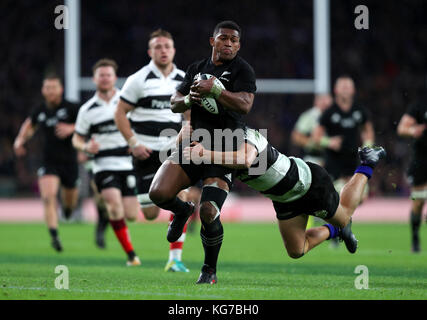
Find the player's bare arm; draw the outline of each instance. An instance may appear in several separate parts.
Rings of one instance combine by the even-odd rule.
[[[23,156],[26,154],[26,150],[24,147],[25,143],[33,136],[36,130],[36,129],[35,125],[34,127],[30,118],[27,118],[22,125],[20,129],[19,133],[14,142],[13,148],[15,153],[18,157]]]
[[[343,138],[339,136],[329,137],[326,135],[326,131],[324,127],[322,125],[318,125],[314,130],[312,134],[312,139],[316,145],[317,145],[323,148],[328,148],[337,151],[341,149],[342,139]]]
[[[193,142],[190,146],[185,148],[183,152],[184,156],[187,160],[194,159],[202,159],[203,161],[222,165],[222,166],[234,169],[249,169],[255,160],[258,154],[257,149],[253,145],[246,143],[241,146],[239,150],[235,151],[231,151],[225,152],[208,150],[203,147],[201,143]]]
[[[415,118],[407,114],[404,114],[399,123],[397,128],[397,132],[399,136],[408,137],[419,138],[423,133],[426,128],[426,124],[419,124],[417,123]]]
[[[215,77],[211,77],[211,78],[207,80],[203,80],[195,81],[191,89],[193,93],[193,100],[200,99],[200,96],[205,96],[210,94],[214,94],[216,99],[225,107],[233,111],[243,114],[248,114],[253,106],[254,97],[254,93],[242,92],[231,92],[220,88],[216,86],[215,81]],[[190,91],[190,95],[192,94]]]
[[[128,112],[132,111],[134,107],[120,99],[116,110],[114,119],[117,127],[130,146],[132,154],[138,159],[143,160],[148,158],[152,152],[152,150],[146,147],[139,142],[133,132],[128,118],[126,116]]]
[[[58,138],[63,139],[64,139],[68,137],[73,134],[75,128],[75,124],[73,123],[69,123],[59,122],[55,127],[55,133]]]
[[[192,102],[196,101],[192,100],[190,94],[186,96],[185,96],[178,91],[177,91],[172,95],[171,100],[171,108],[172,112],[177,113],[183,113],[190,109],[191,107]]]
[[[73,145],[77,150],[91,154],[97,154],[99,151],[99,143],[94,140],[93,138],[86,142],[86,141],[85,137],[77,133],[74,133],[72,139],[72,143]]]

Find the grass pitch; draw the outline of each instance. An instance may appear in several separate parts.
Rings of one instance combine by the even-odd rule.
[[[166,240],[166,223],[133,223],[129,227],[135,250],[141,259],[142,267],[125,267],[126,258],[110,227],[107,233],[107,250],[97,249],[94,244],[94,226],[90,224],[64,224],[60,226],[60,235],[65,251],[58,254],[50,246],[50,240],[46,227],[42,224],[0,224],[0,299],[154,299],[158,300],[265,299],[427,299],[427,227],[424,223],[421,228],[422,251],[419,255],[410,253],[409,224],[354,224],[352,228],[359,240],[359,250],[354,256],[347,252],[343,244],[337,249],[330,248],[327,241],[300,259],[294,260],[287,256],[276,224],[246,224],[224,223],[225,234],[217,271],[218,284],[214,286],[204,285],[195,285],[203,260],[203,249],[198,232],[188,234],[184,247],[183,259],[190,273],[163,272],[168,256],[168,244]],[[69,271],[69,290],[55,289],[55,267],[59,265],[66,265]],[[369,289],[357,290],[355,286],[356,275],[355,270],[358,265],[365,265],[369,271]]]

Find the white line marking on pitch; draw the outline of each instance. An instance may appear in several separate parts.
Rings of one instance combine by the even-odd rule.
[[[73,289],[61,290],[64,291],[84,293],[111,293],[127,295],[150,295],[167,296],[171,296],[175,295],[189,297],[194,297],[194,295],[185,294],[179,293],[162,293],[158,292],[138,291],[122,291],[124,290],[117,291],[108,289],[104,290],[93,290]],[[47,290],[52,291],[60,291],[60,290],[53,288],[30,287],[16,286],[8,286],[6,287],[0,287],[0,289],[9,289],[24,290],[43,291]],[[216,298],[214,299],[223,298],[222,296],[210,295],[201,295],[197,294],[197,297]]]

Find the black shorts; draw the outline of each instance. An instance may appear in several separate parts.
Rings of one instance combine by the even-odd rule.
[[[148,195],[150,186],[157,171],[161,167],[160,156],[159,151],[153,151],[150,156],[150,157],[144,160],[140,160],[133,158],[133,164],[136,177],[136,186],[137,190],[138,200],[142,208],[154,206],[154,204],[151,200]]]
[[[60,164],[53,164],[47,162],[38,169],[37,173],[39,177],[46,175],[53,175],[58,176],[63,187],[72,189],[77,187],[79,183],[79,172],[78,163]]]
[[[183,158],[182,153],[182,145],[180,145],[179,148],[174,151],[168,159],[180,165],[191,181],[191,185],[197,184],[200,180],[204,180],[208,178],[219,178],[227,183],[230,191],[232,188],[236,170],[218,165],[214,164],[196,164],[192,161],[189,161]]]
[[[111,188],[115,188],[120,190],[123,196],[136,196],[136,181],[135,176],[133,171],[102,171],[95,174],[95,178],[94,178],[98,191],[100,192],[104,189]]]
[[[407,173],[409,183],[413,186],[418,186],[423,185],[427,183],[427,155],[413,154]]]
[[[333,217],[339,205],[339,194],[335,189],[332,181],[327,171],[323,168],[311,162],[306,163],[310,167],[312,175],[312,182],[310,188],[304,196],[294,201],[288,203],[284,203],[273,201],[274,208],[276,212],[277,219],[282,220],[286,220],[302,214],[306,214],[316,216],[323,219],[328,219]]]
[[[325,168],[334,181],[342,177],[346,177],[353,176],[354,172],[359,164],[359,160],[357,152],[355,153],[344,153],[328,152],[325,163]]]

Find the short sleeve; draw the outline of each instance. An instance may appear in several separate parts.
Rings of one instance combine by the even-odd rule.
[[[233,88],[234,92],[242,92],[255,93],[256,91],[256,78],[255,73],[253,69],[249,64],[243,63],[241,68],[235,81],[234,84]]]
[[[69,118],[70,123],[75,123],[78,115],[79,110],[79,106],[75,104],[70,104],[69,111],[70,109],[70,120]]]
[[[189,66],[184,77],[184,80],[177,86],[176,90],[182,94],[182,95],[186,95],[189,94],[191,85],[192,85],[194,77],[197,73],[197,71],[196,64],[193,64]]]
[[[34,107],[29,116],[29,117],[31,120],[33,126],[38,124],[38,119],[40,112],[40,108],[38,107],[35,108]]]
[[[415,118],[418,123],[422,123],[422,121],[420,121],[420,106],[418,102],[414,103],[413,103],[409,106],[407,112],[406,110],[406,114],[407,114],[412,117]]]
[[[86,109],[81,108],[79,112],[78,111],[77,119],[75,125],[75,132],[80,135],[83,136],[87,136],[89,133],[90,128],[90,124],[86,115]]]
[[[329,124],[330,114],[327,109],[327,111],[323,112],[319,120],[319,123],[321,126],[328,127]]]
[[[253,129],[247,129],[246,132],[245,137],[245,141],[256,147],[258,151],[258,153],[260,153],[267,147],[268,143],[267,139],[258,131]]]
[[[132,105],[135,106],[140,98],[142,97],[143,93],[138,81],[137,74],[132,74],[134,75],[129,76],[126,81],[121,90],[120,97],[123,101]]]

